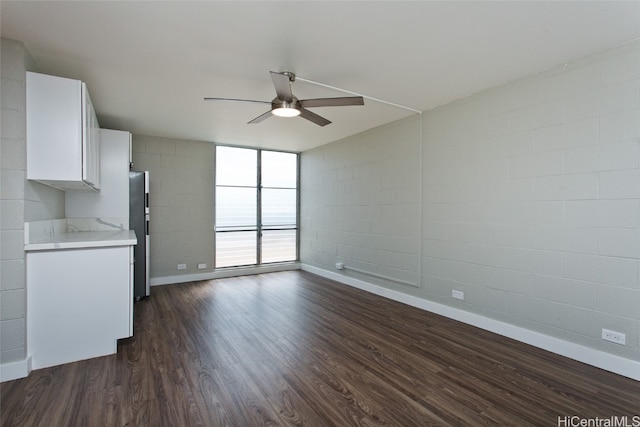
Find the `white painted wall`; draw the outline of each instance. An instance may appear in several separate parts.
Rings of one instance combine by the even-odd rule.
[[[157,284],[159,279],[164,283],[177,283],[182,276],[194,281],[193,274],[213,273],[214,245],[214,174],[214,144],[209,142],[182,140],[149,136],[133,135],[133,161],[135,170],[148,170],[150,174],[150,212],[151,276],[152,284]],[[187,269],[178,271],[177,264],[186,263]],[[206,263],[208,268],[199,270],[196,265]]]
[[[386,127],[306,152],[302,156],[302,264],[352,277],[354,273],[335,271],[335,261],[342,261],[404,280],[418,269],[404,257],[377,257],[382,247],[393,248],[394,238],[421,235],[422,246],[406,255],[421,254],[421,277],[419,289],[360,276],[359,278],[406,295],[458,309],[601,352],[640,362],[640,152],[640,42],[635,42],[467,98],[423,114],[422,166],[415,171],[419,150],[409,122],[399,122],[396,127]],[[383,198],[385,187],[402,199],[374,209],[348,202],[347,184],[358,197]],[[361,224],[371,212],[390,212],[383,220],[388,232],[382,236],[370,225]],[[627,345],[621,346],[600,340],[602,327],[626,333]],[[412,201],[422,201],[421,224],[415,220]],[[452,289],[465,291],[465,301],[451,299]],[[375,172],[387,166],[393,173],[386,175]],[[391,216],[399,218],[396,232]],[[356,221],[345,229],[345,219]]]
[[[417,117],[411,117],[302,154],[301,161],[301,256],[302,262],[320,266],[331,267],[337,262],[342,262],[346,266],[419,285],[419,246],[420,200],[418,196],[420,181],[420,123]]]

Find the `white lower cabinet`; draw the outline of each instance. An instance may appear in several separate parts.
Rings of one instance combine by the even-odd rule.
[[[82,249],[71,249],[27,252],[27,340],[28,352],[32,359],[32,367],[36,369],[116,353],[117,349],[117,339],[129,337],[133,335],[133,314],[132,269],[133,263],[132,246],[117,246]]]

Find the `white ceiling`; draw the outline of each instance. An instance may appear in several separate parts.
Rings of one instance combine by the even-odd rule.
[[[253,126],[245,123],[269,109],[266,104],[203,101],[203,96],[271,100],[275,94],[268,71],[293,71],[300,77],[424,111],[521,77],[542,71],[640,37],[640,2],[590,1],[566,2],[483,2],[399,2],[327,2],[194,2],[4,1],[0,2],[1,36],[24,42],[42,72],[86,81],[102,126],[141,134],[299,151],[333,141],[412,114],[406,110],[367,100],[364,107],[327,107],[312,110],[334,122],[323,128],[301,118],[287,119],[274,117]],[[298,98],[345,96],[340,92],[297,80],[292,89]]]

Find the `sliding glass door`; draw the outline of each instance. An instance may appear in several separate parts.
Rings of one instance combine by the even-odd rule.
[[[262,263],[278,262],[296,260],[297,254],[297,154],[268,151],[261,151],[261,220],[260,224],[262,229],[261,237],[261,258]]]
[[[216,268],[244,266],[280,262],[293,261],[297,260],[298,224],[298,154],[254,149],[220,146],[216,146]]]
[[[218,146],[216,150],[216,193],[215,197],[216,267],[224,267],[257,264],[257,242],[256,235],[258,228],[257,215],[258,211],[257,194],[258,158],[255,150]]]

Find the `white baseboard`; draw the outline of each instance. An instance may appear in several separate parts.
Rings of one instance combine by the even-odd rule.
[[[630,359],[608,353],[564,340],[480,315],[389,289],[331,271],[308,265],[302,264],[301,269],[374,294],[437,314],[543,349],[614,373],[640,381],[640,361]]]
[[[157,286],[190,282],[223,278],[247,275],[251,275],[283,271],[298,270],[301,268],[300,263],[296,262],[290,262],[292,263],[272,264],[249,267],[245,267],[222,269],[212,272],[190,274],[150,278],[150,286]]]
[[[19,361],[1,364],[0,365],[0,382],[4,382],[27,377],[32,369],[32,364],[31,357],[27,358]]]

